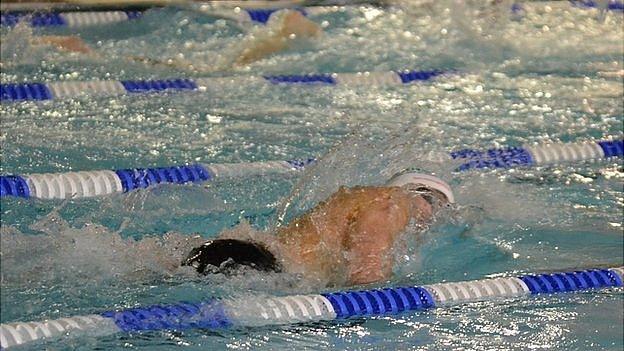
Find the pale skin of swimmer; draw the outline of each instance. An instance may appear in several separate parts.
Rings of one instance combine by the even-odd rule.
[[[322,32],[320,27],[297,11],[291,10],[282,10],[273,14],[276,24],[271,24],[267,30],[251,36],[245,39],[243,44],[244,48],[233,61],[230,68],[244,66],[286,49],[296,40],[316,38],[320,36]],[[91,48],[80,38],[76,36],[38,36],[31,40],[34,45],[51,45],[63,51],[91,55],[95,57],[99,56],[96,51]],[[201,72],[206,72],[218,70],[214,65],[192,63],[183,59],[175,58],[163,61],[142,57],[127,57],[130,60],[152,65],[161,65]]]
[[[248,239],[265,245],[276,255],[286,273],[300,273],[306,280],[315,281],[323,285],[338,286],[366,284],[384,281],[390,278],[392,274],[394,245],[410,224],[423,228],[432,220],[434,210],[431,204],[420,195],[409,191],[402,187],[376,187],[367,186],[350,188],[342,187],[325,201],[291,222],[288,226],[277,229],[275,235],[256,233]],[[221,238],[241,239],[239,233],[222,233]],[[432,191],[439,204],[445,203],[444,196]]]
[[[387,280],[391,276],[393,261],[392,249],[399,235],[403,233],[412,219],[417,223],[426,223],[432,218],[432,206],[421,196],[411,194],[398,187],[358,187],[349,189],[342,187],[326,201],[319,204],[311,211],[277,232],[277,237],[280,247],[280,252],[286,267],[294,270],[300,267],[332,282],[346,281],[347,285],[365,284]]]

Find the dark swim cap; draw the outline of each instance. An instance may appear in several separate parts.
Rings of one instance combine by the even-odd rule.
[[[234,274],[237,268],[244,266],[263,271],[270,271],[279,272],[280,268],[274,255],[268,250],[260,245],[250,242],[232,239],[219,239],[204,243],[203,245],[193,249],[182,263],[183,266],[192,266],[200,273],[206,274],[213,273],[222,273],[228,275]]]

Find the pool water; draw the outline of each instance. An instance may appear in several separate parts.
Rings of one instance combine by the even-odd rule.
[[[177,266],[190,247],[225,230],[268,230],[314,206],[342,185],[381,184],[399,169],[416,167],[441,174],[453,185],[459,206],[441,215],[421,241],[408,241],[397,253],[393,279],[373,286],[414,285],[586,267],[623,265],[624,257],[622,223],[624,168],[621,159],[541,168],[456,173],[443,154],[467,147],[479,149],[556,141],[569,142],[623,137],[624,109],[622,76],[624,56],[622,13],[570,7],[567,1],[526,3],[524,13],[511,13],[509,2],[487,7],[480,2],[423,1],[403,3],[403,8],[343,7],[311,18],[324,26],[323,38],[228,72],[201,73],[125,61],[124,57],[141,55],[163,60],[182,54],[186,60],[209,63],[228,59],[245,34],[236,24],[188,9],[170,8],[149,10],[141,19],[126,23],[77,29],[2,29],[2,83],[15,82],[225,76],[437,69],[454,72],[431,81],[396,87],[290,86],[262,84],[209,86],[203,91],[81,98],[43,102],[4,103],[0,106],[1,174],[17,174],[161,166],[189,163],[245,162],[320,157],[318,164],[294,175],[269,175],[227,180],[200,185],[166,186],[100,198],[56,200],[2,198],[0,229],[0,322],[42,320],[152,304],[269,294],[316,293],[329,290],[287,274],[200,278]],[[213,331],[157,332],[57,339],[21,349],[198,349],[341,349],[488,350],[492,349],[617,350],[623,349],[624,292],[621,288],[594,292],[470,304],[449,308],[387,317],[323,323]],[[101,54],[96,58],[56,52],[26,44],[30,36],[40,34],[77,34]]]

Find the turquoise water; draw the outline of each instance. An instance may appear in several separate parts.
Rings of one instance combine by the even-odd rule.
[[[57,201],[2,199],[0,322],[40,320],[157,303],[262,294],[316,293],[328,290],[287,275],[201,278],[175,267],[192,245],[248,221],[254,228],[270,230],[281,216],[290,219],[325,198],[341,185],[381,184],[398,169],[414,166],[444,174],[455,190],[459,207],[443,215],[420,242],[410,242],[397,254],[394,278],[382,285],[413,285],[601,265],[624,264],[622,217],[624,172],[621,160],[588,164],[456,174],[440,155],[463,147],[486,148],[537,142],[594,140],[609,136],[621,138],[624,112],[622,79],[612,73],[623,69],[623,14],[571,8],[566,3],[528,5],[525,17],[512,16],[504,7],[486,7],[477,2],[462,7],[452,2],[423,3],[402,9],[352,8],[313,17],[325,26],[323,38],[231,72],[198,73],[126,62],[124,56],[141,55],[163,60],[184,53],[184,58],[205,63],[224,59],[246,33],[230,23],[188,10],[170,8],[150,11],[136,22],[79,30],[81,37],[102,54],[98,59],[54,52],[23,44],[32,33],[25,29],[3,30],[1,82],[155,78],[423,69],[451,69],[458,72],[435,81],[395,87],[347,87],[271,86],[261,84],[209,86],[208,91],[78,99],[1,105],[1,174],[159,166],[194,162],[215,163],[323,157],[316,166],[294,176],[264,176],[191,186],[168,186],[111,197]],[[622,288],[597,292],[472,304],[399,316],[317,324],[216,331],[157,332],[103,337],[66,338],[45,343],[48,349],[362,349],[485,350],[492,349],[621,350],[623,346],[622,318],[624,311]],[[34,31],[59,34],[73,33],[66,29]],[[43,343],[23,348],[39,350]]]

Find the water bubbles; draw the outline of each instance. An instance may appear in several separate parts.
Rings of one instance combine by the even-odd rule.
[[[483,93],[484,89],[485,88],[481,85],[477,85],[473,86],[467,86],[463,88],[464,92],[471,95],[477,95]]]
[[[415,245],[425,258],[404,254],[405,267],[416,269],[398,274],[396,283],[415,284],[492,273],[600,262],[606,249],[612,257],[621,257],[621,223],[621,166],[595,164],[553,168],[505,170],[457,175],[442,159],[446,152],[467,146],[481,148],[563,140],[595,139],[607,135],[621,136],[621,32],[622,16],[610,16],[601,24],[581,9],[566,10],[538,2],[523,2],[523,16],[510,22],[508,11],[476,1],[450,7],[448,2],[404,1],[400,9],[368,7],[339,7],[335,14],[312,16],[325,30],[322,39],[233,71],[204,73],[189,70],[124,62],[124,56],[143,55],[167,63],[172,57],[210,66],[227,57],[226,48],[241,41],[246,32],[230,21],[195,17],[176,9],[166,9],[171,15],[146,17],[138,26],[140,33],[82,36],[104,55],[96,60],[31,47],[29,30],[2,37],[2,81],[112,80],[171,77],[237,76],[294,73],[455,69],[457,73],[404,87],[274,86],[257,83],[204,85],[194,92],[105,97],[87,96],[75,101],[2,105],[2,172],[30,172],[141,167],[194,162],[216,163],[318,157],[323,160],[296,180],[261,177],[233,183],[183,187],[162,187],[89,203],[69,200],[59,217],[71,223],[67,228],[57,219],[35,227],[47,232],[7,234],[15,224],[26,227],[59,203],[2,202],[2,290],[10,305],[2,312],[21,320],[47,315],[48,308],[61,316],[69,307],[90,312],[101,306],[129,305],[171,299],[177,289],[188,289],[184,299],[212,295],[218,283],[197,282],[172,268],[185,253],[183,239],[203,241],[188,234],[199,231],[210,237],[233,224],[243,210],[246,216],[259,208],[269,213],[262,220],[272,222],[276,207],[287,220],[326,198],[340,185],[381,184],[398,168],[418,165],[450,177],[461,201],[458,218],[450,217],[429,241]],[[227,344],[249,348],[260,344],[300,348],[319,339],[338,350],[361,344],[360,335],[376,338],[380,346],[391,349],[415,342],[426,348],[502,348],[559,347],[551,340],[567,340],[560,349],[584,349],[583,321],[568,324],[540,314],[543,302],[532,300],[518,309],[505,303],[459,308],[447,313],[404,315],[399,319],[359,320],[351,332],[344,332],[343,325],[302,326],[295,331],[272,330],[226,336]],[[65,299],[42,290],[52,281],[70,285],[95,284],[94,295],[107,295],[101,289],[112,281],[121,292],[101,302],[95,298]],[[597,312],[578,307],[591,294],[572,301],[549,300],[549,310],[593,317]],[[35,306],[41,294],[52,304],[27,312],[10,307],[13,297],[29,291],[36,293],[26,301]],[[213,347],[214,336],[203,332],[186,332],[174,342]],[[7,286],[25,278],[38,283],[6,293]],[[129,343],[139,347],[167,341],[152,337]],[[620,327],[621,312],[606,321]],[[163,232],[185,230],[173,239]],[[589,238],[599,242],[595,251],[587,244]],[[261,275],[253,281],[270,286]],[[242,283],[226,293],[246,289]],[[457,255],[462,264],[452,264]]]
[[[183,27],[189,25],[190,21],[188,18],[183,18],[182,20],[178,22],[178,26],[181,27]]]
[[[362,14],[363,12],[364,17],[367,21],[371,21],[376,18],[384,14],[384,13],[385,12],[380,9],[373,7],[366,7],[368,8],[363,8]]]

